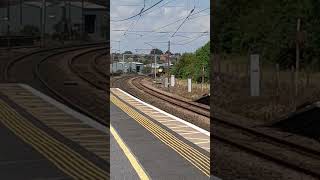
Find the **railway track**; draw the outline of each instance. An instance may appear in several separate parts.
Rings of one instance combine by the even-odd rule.
[[[143,78],[141,77],[136,77],[134,78],[129,80],[129,83],[132,84],[138,88],[141,89],[151,95],[156,97],[160,99],[171,103],[182,108],[186,109],[190,111],[208,118],[210,118],[210,107],[208,106],[197,103],[190,101],[185,101],[180,98],[173,96],[169,96],[171,95],[167,94],[164,92],[159,91],[154,88],[151,88],[143,83],[142,82]]]
[[[90,44],[71,47],[66,47],[50,49],[45,49],[27,54],[17,58],[10,62],[5,70],[6,74],[7,80],[28,84],[77,111],[87,116],[108,128],[109,118],[107,118],[108,108],[105,97],[101,98],[96,93],[96,92],[105,94],[107,92],[99,90],[95,87],[86,85],[89,82],[81,82],[85,81],[78,76],[83,74],[74,63],[81,61],[88,55],[97,54],[96,56],[92,56],[86,60],[83,66],[87,66],[89,71],[94,71],[92,66],[98,61],[95,60],[103,46],[105,50],[106,43],[96,43],[94,44]],[[84,148],[98,156],[106,165],[106,171],[108,171],[110,156],[110,155],[106,150],[110,145],[108,141],[108,130],[106,134],[97,130],[93,131],[92,128],[87,128],[80,126],[76,119],[74,121],[71,125],[66,126],[62,123],[68,123],[71,119],[65,119],[64,121],[60,120],[62,124],[53,123],[49,126],[66,137],[78,143]],[[64,83],[65,81],[70,79],[76,80],[76,85],[69,86]],[[81,130],[82,137],[78,136]],[[66,69],[67,70],[71,71],[67,74]],[[67,128],[69,133],[65,133]],[[75,72],[70,68],[74,68]],[[109,177],[109,173],[105,177]],[[63,66],[65,69],[61,69]],[[95,101],[89,101],[93,99]],[[90,83],[95,84],[95,82]]]
[[[106,121],[106,115],[102,117],[99,115],[103,112],[98,112],[91,107],[90,103],[94,104],[95,102],[86,103],[83,95],[93,91],[91,89],[97,89],[105,91],[100,93],[105,93],[106,88],[102,88],[102,85],[99,86],[95,80],[95,75],[88,77],[88,73],[91,75],[95,73],[89,71],[85,71],[80,70],[76,67],[74,63],[83,56],[93,52],[101,50],[101,44],[91,45],[83,47],[79,47],[78,49],[74,49],[71,51],[75,51],[84,49],[93,48],[93,49],[79,53],[71,58],[67,60],[67,67],[74,73],[73,76],[77,76],[83,81],[89,84],[93,87],[89,90],[83,90],[82,93],[75,93],[79,95],[74,95],[70,94],[66,95],[62,94],[66,87],[61,84],[57,84],[51,83],[45,79],[45,72],[41,72],[41,66],[45,66],[45,65],[52,57],[60,55],[62,53],[53,54],[52,56],[45,58],[39,63],[37,65],[35,72],[36,76],[45,86],[48,89],[56,96],[63,100],[64,103],[85,114],[94,119],[100,123],[106,126],[109,124]],[[82,66],[90,66],[90,64],[85,64]],[[101,99],[102,103],[106,100],[105,99]],[[89,95],[85,95],[89,99]],[[80,104],[85,104],[82,106],[78,105]],[[76,80],[77,84],[80,81]],[[70,52],[68,49],[66,52]],[[47,75],[51,76],[49,73]],[[76,87],[72,89],[77,89]],[[93,96],[92,95],[91,100]],[[55,77],[50,77],[53,78]],[[107,113],[102,113],[105,114]]]
[[[109,82],[107,78],[106,72],[103,71],[102,68],[98,67],[99,61],[101,59],[103,59],[103,55],[106,55],[105,51],[105,47],[95,49],[81,53],[73,57],[73,58],[69,59],[68,64],[69,67],[72,71],[75,74],[84,81],[85,81],[94,87],[101,90],[106,91],[108,86]],[[89,56],[93,53],[97,53],[95,52],[100,52],[92,58],[91,57],[90,63],[86,63],[87,59],[85,58],[81,58],[81,56]],[[79,59],[83,59],[80,62]]]
[[[216,125],[212,134],[213,138],[230,144],[255,155],[271,161],[274,163],[278,164],[305,174],[311,175],[320,179],[320,151],[310,147],[305,147],[296,143],[286,140],[270,133],[268,133],[260,129],[249,127],[226,120],[216,118],[212,118],[212,122]],[[210,110],[196,103],[190,102],[171,96],[167,93],[148,86],[143,83],[144,77],[130,77],[119,78],[112,83],[117,83],[117,81],[121,81],[122,88],[125,80],[130,87],[129,91],[135,90],[139,90],[149,94],[159,100],[165,102],[169,102],[180,108],[183,108],[206,117],[210,117]]]
[[[106,43],[101,41],[100,43],[96,43],[80,45],[76,46],[72,45],[61,47],[46,49],[32,51],[32,52],[21,56],[8,63],[4,73],[5,79],[10,82],[16,82],[16,81],[29,84],[34,86],[40,90],[52,96],[63,103],[68,105],[74,109],[81,112],[103,124],[106,125],[108,124],[99,117],[87,111],[85,107],[80,107],[77,103],[73,102],[60,92],[51,86],[48,81],[40,71],[42,66],[50,59],[56,56],[62,55],[67,53],[74,52],[81,50],[95,47],[104,46],[104,50]],[[16,65],[24,61],[28,62],[28,58],[33,60],[28,67],[23,68],[29,71],[21,74],[13,70]],[[68,62],[76,60],[77,56],[68,61]],[[71,64],[68,68],[74,68]],[[57,76],[57,74],[53,74],[53,76]],[[94,84],[90,80],[89,83]],[[94,59],[90,61],[95,61]],[[79,73],[78,71],[74,73]],[[93,50],[96,51],[97,49]]]
[[[62,92],[61,87],[59,92],[56,87],[55,89],[49,82],[47,77],[46,79],[44,74],[48,75],[51,73],[46,73],[40,72],[45,63],[54,57],[68,53],[72,52],[76,52],[85,49],[103,46],[105,47],[106,43],[104,42],[98,42],[100,43],[95,43],[73,46],[75,45],[69,45],[69,46],[38,50],[32,52],[21,56],[9,62],[5,70],[5,79],[10,82],[16,82],[16,81],[29,84],[69,106],[78,111],[83,113],[101,123],[107,125],[108,123],[100,117],[95,114],[88,111],[86,107],[82,107],[78,105],[78,102],[81,101],[79,97],[78,100],[71,100],[65,96]],[[23,68],[24,73],[14,69],[19,63],[24,63],[29,65]],[[57,74],[51,74],[51,76],[60,76]],[[21,67],[17,69],[21,69]]]

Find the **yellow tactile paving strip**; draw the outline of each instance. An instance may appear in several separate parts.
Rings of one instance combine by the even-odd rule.
[[[210,152],[210,137],[202,133],[191,127],[187,126],[187,125],[168,116],[151,108],[147,106],[127,95],[118,90],[119,89],[112,88],[111,91],[113,93],[119,98],[124,101],[136,108],[138,110],[144,113],[167,127],[180,135],[189,141],[204,149],[209,152]]]
[[[0,117],[0,122],[2,123],[15,134],[21,139],[28,144],[29,144],[54,164],[62,171],[67,174],[71,177],[75,179],[81,179],[85,180],[90,179],[106,179],[107,173],[89,161],[84,158],[79,154],[71,149],[67,146],[53,138],[40,129],[35,126],[5,103],[3,100],[0,100]]]
[[[109,147],[108,142],[107,135],[85,124],[59,109],[53,105],[45,101],[19,86],[18,85],[2,84],[0,87],[0,92],[8,96],[10,99],[23,108],[44,124],[53,129],[65,137],[75,142],[94,154],[107,161],[109,160],[109,151],[105,150]],[[94,147],[90,146],[91,141],[98,144]]]
[[[121,109],[127,114],[135,120],[146,129],[150,132],[161,141],[179,154],[192,164],[201,171],[208,176],[210,176],[210,158],[205,155],[194,148],[190,146],[176,137],[172,134],[158,125],[156,124],[146,117],[119,100],[118,98],[111,94],[110,99],[111,97],[111,102]]]

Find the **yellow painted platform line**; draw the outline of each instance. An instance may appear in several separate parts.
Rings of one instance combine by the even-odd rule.
[[[108,177],[107,172],[101,169],[70,148],[54,138],[49,135],[31,123],[26,119],[9,106],[2,100],[0,100],[0,122],[2,123],[23,141],[30,145],[66,174],[75,179],[104,179]]]
[[[110,129],[111,133],[120,147],[123,151],[126,156],[137,173],[138,175],[141,180],[149,180],[149,178],[144,170],[140,165],[137,160],[121,138],[113,127],[114,126],[110,125]]]
[[[111,97],[111,102],[121,109],[156,137],[165,144],[171,148],[188,161],[202,172],[208,176],[210,176],[210,158],[205,155],[176,137],[171,133],[159,126],[146,117],[130,107],[124,103],[112,94],[111,93],[110,99]]]

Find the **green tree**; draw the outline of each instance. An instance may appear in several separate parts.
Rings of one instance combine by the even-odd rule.
[[[262,55],[262,60],[280,63],[280,65],[287,67],[293,65],[295,60],[295,52],[296,34],[297,18],[301,18],[301,28],[304,32],[305,38],[305,42],[301,48],[301,60],[302,64],[309,64],[315,61],[319,64],[320,50],[320,1],[314,0],[226,0],[222,0],[217,2],[217,8],[215,16],[215,27],[214,32],[217,37],[215,41],[218,46],[219,50],[223,53],[239,55],[246,55],[251,52],[255,51]]]
[[[126,51],[122,54],[134,54],[130,51]]]
[[[163,54],[162,50],[155,48],[156,49],[152,49],[150,52],[150,55],[156,54],[159,55]]]
[[[210,42],[208,42],[202,47],[198,49],[197,49],[195,53],[186,53],[182,54],[182,55],[177,63],[176,63],[172,69],[172,73],[176,75],[177,77],[182,78],[186,78],[191,77],[195,80],[200,82],[202,77],[203,68],[204,66],[205,72],[204,76],[207,81],[209,79],[210,63]]]
[[[22,34],[25,35],[32,36],[39,35],[40,32],[38,27],[31,25],[25,25],[21,31]]]

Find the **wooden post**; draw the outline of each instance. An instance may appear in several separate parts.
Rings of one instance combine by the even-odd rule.
[[[239,79],[239,64],[235,64],[235,68],[236,78]]]
[[[204,65],[202,65],[202,77],[201,88],[201,92],[203,92],[204,80],[204,76],[205,72]]]
[[[296,108],[296,97],[295,92],[296,94],[295,85],[295,71],[294,66],[291,66],[291,81],[292,97],[291,95],[292,100],[291,102],[293,106],[293,109],[295,112]]]
[[[191,93],[192,89],[192,81],[190,76],[188,79],[187,85],[188,83],[187,88],[188,86],[188,92]]]
[[[308,68],[306,76],[307,76],[306,79],[307,77],[306,86],[309,87],[310,83],[310,76],[312,72],[312,68]]]
[[[260,84],[261,79],[260,74],[261,76],[260,62],[259,58],[259,54],[253,54],[251,55],[250,56],[250,96],[260,96],[260,88],[261,82]]]
[[[219,54],[217,58],[218,70],[218,79],[219,81],[221,79],[220,75],[221,77],[221,58]]]
[[[229,64],[227,62],[226,67],[226,74],[230,73],[229,72]]]
[[[279,64],[276,64],[276,99],[275,103],[276,105],[280,103],[280,69]],[[275,108],[276,110],[276,107]]]
[[[167,62],[168,65],[167,70],[167,77],[169,82],[170,74],[170,39],[168,42],[168,47]],[[167,86],[168,90],[169,92],[169,86]]]
[[[299,71],[300,49],[300,42],[298,41],[298,37],[297,35],[296,46],[296,63],[295,80],[295,94],[294,92],[295,97],[293,98],[297,98],[298,96],[298,84],[299,78],[298,80]],[[300,32],[301,20],[299,17],[297,20],[297,34],[299,35]],[[295,105],[296,107],[296,104]]]

